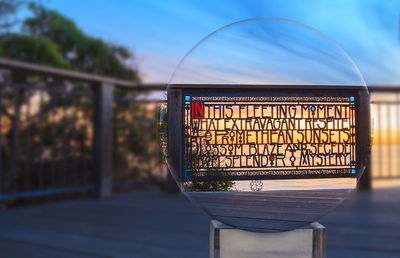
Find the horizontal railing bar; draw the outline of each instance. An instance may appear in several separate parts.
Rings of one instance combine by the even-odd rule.
[[[139,103],[166,103],[166,100],[158,99],[142,99],[128,98],[124,98],[114,97],[114,101],[117,103],[128,103],[132,102]]]
[[[369,85],[368,88],[369,92],[400,92],[400,85],[395,85],[391,86],[385,85],[380,86],[376,85]]]
[[[400,176],[398,175],[394,175],[396,176],[374,176],[371,178],[380,180],[387,179],[400,179]]]
[[[97,75],[79,72],[70,70],[55,68],[47,66],[41,65],[20,61],[4,58],[0,58],[0,67],[4,68],[13,69],[24,70],[24,71],[47,75],[66,79],[84,81],[91,83],[100,84],[110,84],[121,87],[126,87],[131,88],[137,90],[164,90],[167,86],[164,84],[142,84],[108,77]]]
[[[371,101],[371,104],[384,105],[400,105],[400,101]]]
[[[95,189],[95,186],[89,185],[86,186],[72,187],[55,189],[38,191],[24,192],[9,194],[4,194],[0,195],[0,201],[2,201],[19,198],[24,198],[37,197],[51,195],[60,194],[71,193],[80,192],[91,191]]]
[[[52,88],[33,85],[29,85],[18,83],[12,83],[6,82],[8,83],[0,83],[0,87],[6,88],[7,87],[14,87],[22,89],[31,90],[46,91],[50,93],[57,93],[62,95],[73,96],[79,96],[91,98],[94,96],[92,93],[83,93],[72,91],[66,91],[62,89],[56,89]],[[166,102],[166,100],[160,99],[140,99],[130,98],[118,97],[114,97],[114,101],[118,103],[119,102],[126,102],[147,103],[162,103]]]

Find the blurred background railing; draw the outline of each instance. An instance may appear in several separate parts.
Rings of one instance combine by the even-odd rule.
[[[373,182],[376,185],[389,186],[394,183],[399,183],[396,179],[400,179],[400,87],[391,87],[375,86],[369,88],[371,95],[373,126],[373,143],[371,159],[371,174]]]
[[[144,85],[102,77],[5,59],[0,59],[0,68],[11,72],[28,73],[47,78],[39,83],[18,83],[3,79],[0,84],[0,201],[29,197],[78,192],[92,192],[99,196],[107,196],[124,188],[135,189],[147,187],[156,188],[164,188],[167,182],[167,173],[157,141],[157,108],[161,100],[160,96],[166,85],[158,84]],[[400,118],[400,87],[370,87],[374,128],[374,135],[371,166],[371,177],[373,181],[400,178]]]
[[[135,83],[37,65],[5,59],[0,59],[0,68],[10,72],[27,73],[44,77],[39,84],[16,83],[3,79],[0,83],[0,200],[78,192],[93,192],[100,196],[106,196],[125,187],[162,187],[166,181],[166,170],[163,164],[160,150],[157,141],[157,104],[161,99],[153,96],[155,91],[165,90],[165,85],[141,85]]]

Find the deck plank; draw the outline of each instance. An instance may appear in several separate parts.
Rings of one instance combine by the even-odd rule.
[[[27,207],[9,209],[0,211],[0,257],[62,257],[172,257],[208,257],[209,217],[180,195],[171,195],[159,192],[137,192],[116,195],[105,199],[86,199],[70,200]],[[364,257],[368,258],[383,257],[400,257],[400,188],[378,190],[371,192],[358,192],[327,216],[321,219],[320,223],[327,227],[328,237],[328,257]]]

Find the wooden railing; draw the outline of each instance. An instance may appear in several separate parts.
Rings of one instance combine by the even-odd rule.
[[[150,183],[165,182],[165,169],[161,164],[161,157],[158,157],[157,135],[156,104],[160,100],[149,97],[145,98],[136,98],[141,94],[165,90],[166,84],[143,84],[72,71],[59,69],[7,59],[0,58],[0,67],[1,71],[20,72],[41,76],[46,79],[37,84],[19,83],[8,81],[4,77],[0,84],[0,201],[18,198],[84,191],[91,191],[102,197],[111,195],[115,186],[155,179]],[[375,143],[372,155],[372,164],[368,169],[362,182],[363,188],[370,188],[372,178],[389,178],[400,177],[399,123],[400,87],[391,87],[371,86],[373,112],[375,112]],[[389,94],[391,100],[375,98],[380,94]],[[154,170],[164,171],[158,176],[151,175]],[[391,146],[385,150],[384,142]],[[138,172],[145,169],[144,173]]]
[[[373,145],[371,159],[371,175],[372,179],[400,179],[400,87],[371,87],[370,90],[371,94],[372,116],[374,126],[373,139]]]
[[[135,95],[146,92],[166,89],[164,84],[140,84],[106,77],[59,69],[7,59],[0,59],[0,69],[19,72],[23,71],[30,74],[41,75],[53,82],[37,85],[4,81],[0,81],[0,144],[0,200],[83,191],[95,191],[99,197],[111,196],[113,183],[121,183],[113,179],[113,157],[120,144],[119,135],[113,134],[113,130],[118,131],[119,118],[117,113],[113,118],[113,109],[118,109],[120,105],[128,103],[138,103],[147,102],[136,100]],[[128,93],[129,97],[119,94],[113,94],[117,91]],[[130,115],[131,111],[126,107],[124,112]],[[155,114],[151,119],[156,120]]]

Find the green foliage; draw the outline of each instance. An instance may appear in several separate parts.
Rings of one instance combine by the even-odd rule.
[[[234,184],[232,181],[197,181],[193,180],[193,181],[186,185],[186,187],[187,191],[192,192],[197,192],[202,191],[200,192],[209,191],[230,191],[232,188]]]
[[[231,191],[234,185],[234,181],[224,180],[202,181],[198,181],[195,178],[191,181],[185,183],[186,190],[190,192],[207,191]],[[186,160],[186,163],[191,162],[189,164],[193,173],[199,172],[198,159],[194,158],[190,161]],[[207,157],[214,165],[217,165],[215,160],[211,158],[213,156],[211,152],[205,150],[204,145],[202,151],[205,158],[207,161]],[[221,172],[224,170],[220,168],[211,168],[208,170],[215,172]],[[196,152],[193,151],[192,156],[197,156]],[[185,155],[186,157],[189,155]]]
[[[19,7],[25,2],[22,0],[0,0],[0,30],[7,30],[13,27],[17,22],[16,14],[19,9]]]
[[[22,28],[25,33],[39,37],[56,43],[61,53],[61,57],[70,64],[72,68],[80,71],[110,76],[133,81],[139,81],[139,77],[136,71],[130,67],[126,65],[126,62],[133,58],[132,53],[125,47],[108,43],[101,39],[90,36],[86,34],[71,20],[56,11],[50,10],[40,5],[29,3],[29,9],[33,12],[34,16],[25,20]]]
[[[108,43],[101,39],[90,36],[84,33],[74,22],[58,12],[48,9],[41,5],[30,3],[29,8],[33,15],[22,22],[22,32],[17,34],[1,33],[0,48],[0,56],[63,68],[77,70],[83,72],[98,74],[134,81],[140,81],[137,71],[126,64],[133,58],[133,54],[125,47]],[[7,0],[0,0],[0,16],[1,14],[1,3]]]
[[[67,53],[73,50],[78,42],[80,42],[85,38],[85,34],[79,29],[75,23],[61,14],[55,11],[49,10],[42,6],[34,3],[29,3],[29,9],[33,12],[33,17],[27,18],[23,23],[22,31],[28,34],[34,35],[54,41],[58,44],[63,54],[63,57],[67,59]]]
[[[161,106],[159,109],[159,121],[158,134],[159,140],[161,145],[166,144],[167,140],[168,127],[167,123],[168,115],[166,106]]]
[[[0,43],[2,56],[9,58],[25,61],[48,65],[61,68],[71,68],[68,62],[64,61],[61,55],[61,52],[57,44],[49,40],[29,35],[8,34],[4,34],[0,39]]]

